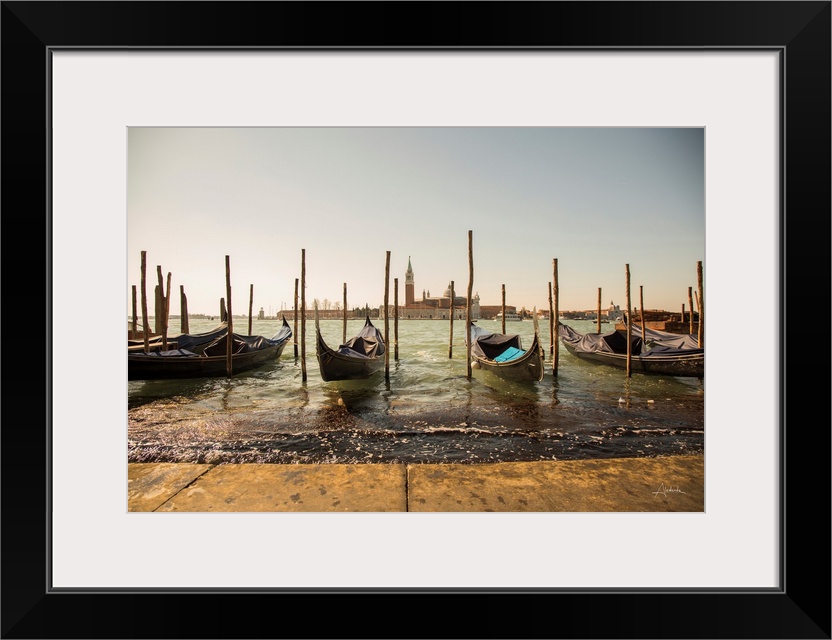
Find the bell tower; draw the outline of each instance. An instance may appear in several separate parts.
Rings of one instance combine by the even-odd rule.
[[[408,256],[408,265],[406,273],[405,286],[405,305],[410,306],[415,303],[414,290],[414,276],[410,260]]]

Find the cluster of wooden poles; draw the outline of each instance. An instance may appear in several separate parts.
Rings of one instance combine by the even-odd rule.
[[[626,369],[627,377],[631,377],[632,345],[632,310],[630,288],[630,266],[626,263],[625,268],[627,311],[626,333],[627,341],[627,364]],[[698,260],[697,265],[698,292],[696,297],[699,310],[698,329],[697,340],[699,348],[704,348],[704,307],[702,262]],[[643,286],[640,286],[641,329],[642,337],[646,337],[645,328],[645,317],[643,297]],[[693,333],[693,312],[692,287],[688,287],[688,294],[691,307],[690,320],[690,332]],[[598,331],[600,334],[600,312],[601,288],[598,292],[598,309],[599,317]],[[683,304],[681,318],[684,323],[685,313]]]
[[[305,297],[306,281],[305,249],[301,249],[301,276],[294,281],[294,356],[301,359],[302,382],[307,382],[305,343],[306,325],[306,301]],[[556,333],[556,320],[559,316],[558,258],[552,258],[553,280],[549,284],[549,313],[550,347],[553,375],[558,375],[559,348]],[[157,305],[164,311],[161,327],[163,348],[167,349],[167,335],[170,305],[171,273],[167,273],[167,290],[163,289],[162,266],[157,266],[158,287],[157,292]],[[390,363],[389,358],[389,326],[390,306],[389,301],[390,251],[386,251],[384,303],[385,379],[389,380]],[[631,377],[632,341],[632,309],[630,289],[630,266],[626,264],[625,269],[627,312],[627,376]],[[466,327],[469,333],[472,322],[472,301],[474,270],[473,261],[473,232],[468,230],[468,252],[469,274],[466,304]],[[141,306],[144,329],[144,342],[145,352],[149,351],[149,333],[146,288],[146,251],[141,251]],[[702,261],[697,262],[698,290],[696,300],[699,315],[698,324],[698,344],[701,349],[704,345],[704,306]],[[230,258],[225,255],[227,310],[221,300],[221,314],[227,322],[229,336],[233,333],[231,301]],[[394,301],[393,305],[394,327],[394,359],[398,362],[398,278],[394,278]],[[450,281],[450,329],[448,357],[453,358],[453,316],[455,293],[455,283]],[[347,283],[343,283],[343,343],[347,342]],[[182,333],[187,333],[187,301],[184,291],[184,287],[180,287],[182,310]],[[472,378],[471,341],[466,338],[467,378]],[[232,358],[233,340],[227,339],[227,374],[232,375]],[[645,319],[643,295],[643,286],[640,287],[641,330],[645,336]],[[505,284],[502,288],[502,334],[506,332]],[[248,335],[252,330],[253,283],[250,288]],[[136,304],[136,289],[134,285],[133,290],[133,334],[137,333]],[[598,288],[597,329],[601,334],[601,288]],[[688,295],[690,306],[690,330],[693,334],[693,291],[689,286]],[[300,301],[300,354],[298,344],[298,326],[299,306]],[[685,308],[683,304],[681,318],[685,319]]]
[[[167,338],[169,325],[171,273],[167,273],[167,287],[164,289],[161,265],[157,265],[158,286],[156,292],[157,309],[162,311],[161,322],[156,321],[162,337],[162,348],[167,350],[168,344]],[[232,358],[234,342],[232,338],[233,332],[233,320],[231,298],[230,258],[225,255],[227,309],[225,300],[221,300],[221,317],[227,324],[227,376],[233,375]],[[149,342],[150,334],[147,303],[146,280],[146,251],[141,251],[141,305],[143,329],[144,353],[150,352]],[[187,299],[184,292],[184,287],[180,285],[181,305],[181,333],[187,333],[189,329],[188,324]],[[137,328],[136,300],[137,294],[135,285],[132,289],[133,313],[133,324],[132,328],[134,337],[138,333]],[[252,334],[253,283],[250,289],[248,336]]]
[[[703,272],[702,261],[697,261],[697,270],[698,292],[694,293],[692,287],[688,287],[688,295],[691,311],[688,315],[690,333],[694,334],[694,316],[693,309],[695,296],[698,311],[697,340],[699,348],[704,348],[704,315]],[[558,343],[555,337],[555,318],[559,317],[558,300],[558,262],[556,257],[553,261],[553,283],[549,283],[549,312],[551,344],[550,350],[553,356],[553,371],[557,376],[558,360]],[[625,270],[627,313],[626,331],[627,337],[627,376],[631,377],[632,345],[632,311],[630,265],[626,263]],[[645,317],[643,291],[643,285],[640,285],[640,319],[642,336],[645,336]],[[598,291],[596,316],[597,322],[597,333],[601,334],[601,310],[602,290],[599,286]],[[681,314],[682,323],[686,316],[685,307],[683,303]],[[503,287],[503,317],[505,314],[505,291]],[[505,321],[503,321],[503,333],[505,333]]]

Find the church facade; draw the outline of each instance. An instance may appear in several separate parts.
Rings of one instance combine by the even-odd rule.
[[[420,298],[416,298],[414,274],[409,256],[407,270],[405,276],[405,304],[399,307],[399,317],[415,319],[449,319],[453,312],[453,318],[464,320],[466,316],[467,298],[459,295],[456,286],[452,296],[450,282],[441,297],[431,297],[429,290],[423,290]],[[480,298],[477,292],[472,298],[472,319],[479,319]]]

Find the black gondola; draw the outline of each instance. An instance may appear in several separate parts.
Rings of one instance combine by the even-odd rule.
[[[197,345],[199,353],[180,346],[175,349],[146,352],[128,352],[128,380],[176,379],[227,376],[227,347],[228,333],[227,329],[207,345]],[[271,339],[260,336],[248,336],[232,333],[232,374],[248,371],[278,359],[292,335],[292,331],[284,316],[282,327]]]
[[[520,336],[516,334],[503,334],[491,332],[474,324],[470,324],[472,367],[488,371],[505,380],[513,382],[540,382],[544,377],[544,354],[539,342],[536,316],[535,318],[535,331],[531,347],[527,350],[523,349]]]
[[[379,371],[384,368],[385,362],[384,356],[386,347],[382,334],[371,322],[367,316],[365,324],[359,332],[336,350],[327,346],[321,334],[316,312],[316,353],[323,381],[355,380],[369,378]]]
[[[659,375],[704,378],[704,348],[699,348],[697,338],[691,334],[678,334],[650,329],[646,329],[642,338],[640,327],[633,325],[631,329],[631,371]],[[568,351],[580,359],[626,369],[627,365],[627,331],[618,329],[604,333],[592,333],[582,334],[570,326],[558,323],[558,335]]]

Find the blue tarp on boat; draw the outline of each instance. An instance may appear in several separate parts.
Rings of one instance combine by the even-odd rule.
[[[526,353],[525,350],[514,348],[516,347],[510,347],[501,354],[495,357],[494,360],[496,362],[505,362],[516,359]]]

